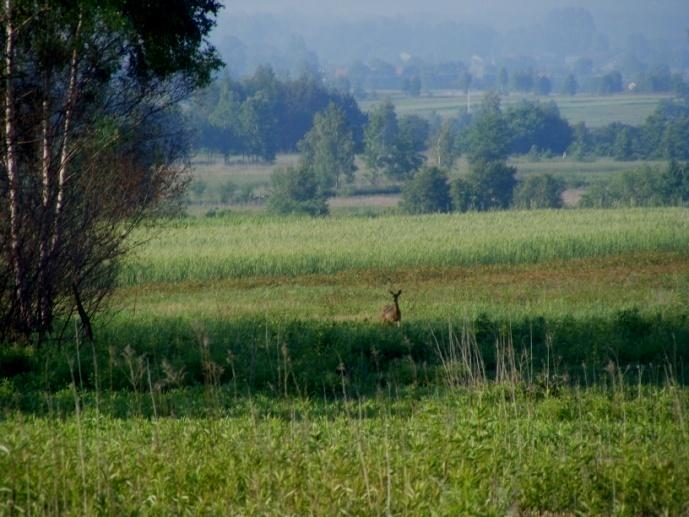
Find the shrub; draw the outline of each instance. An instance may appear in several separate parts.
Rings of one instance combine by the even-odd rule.
[[[454,181],[451,187],[451,195],[454,209],[462,212],[470,210],[483,211],[495,209],[503,209],[509,207],[512,202],[514,188],[516,184],[516,168],[509,166],[503,162],[479,162],[472,165],[472,169],[466,178],[459,178]]]
[[[518,184],[514,194],[514,206],[518,208],[531,209],[558,208],[562,208],[562,200],[561,195],[564,190],[564,186],[562,182],[549,174],[528,176],[523,182]]]
[[[647,166],[632,171],[628,171],[606,185],[594,185],[583,196],[579,206],[586,207],[641,206],[681,205],[689,202],[689,165],[671,162],[665,170],[653,169]]]
[[[406,185],[403,190],[402,199],[402,209],[408,213],[421,213],[444,212],[450,211],[451,203],[447,174],[441,169],[437,167],[426,167],[417,172],[411,180]]]
[[[317,179],[313,171],[306,167],[300,165],[276,170],[272,177],[272,184],[273,190],[269,202],[270,211],[280,214],[296,214],[325,215],[328,211],[325,196],[319,191]]]

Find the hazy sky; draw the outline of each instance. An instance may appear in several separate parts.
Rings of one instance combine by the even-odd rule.
[[[318,15],[358,16],[366,15],[407,16],[418,14],[452,18],[457,20],[487,23],[499,30],[541,20],[549,10],[558,7],[574,5],[586,8],[607,25],[614,24],[617,17],[621,23],[634,25],[630,29],[637,32],[648,22],[655,26],[664,20],[671,26],[675,27],[680,23],[689,23],[689,0],[298,0],[227,0],[224,15],[241,12],[251,13],[266,12],[275,14],[300,12]]]
[[[689,23],[689,0],[225,0],[225,7],[221,12],[213,40],[233,67],[240,69],[246,64],[249,69],[259,61],[275,61],[278,54],[287,55],[292,36],[301,38],[307,48],[328,63],[338,65],[356,60],[391,59],[405,50],[430,61],[466,58],[455,49],[490,58],[513,53],[530,56],[552,52],[554,47],[536,41],[547,29],[546,21],[553,10],[565,7],[585,8],[591,15],[597,40],[606,44],[594,46],[615,51],[627,48],[629,41],[645,40],[656,53],[645,60],[676,63],[678,59],[669,57],[679,48],[686,52]],[[406,40],[399,34],[407,27]],[[558,38],[550,33],[549,42]],[[560,14],[559,23],[567,23]]]

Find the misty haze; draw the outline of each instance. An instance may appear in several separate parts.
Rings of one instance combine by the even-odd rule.
[[[490,61],[509,62],[520,57],[533,59],[537,65],[562,66],[567,58],[585,56],[593,58],[600,67],[635,59],[647,65],[665,63],[677,68],[688,67],[689,55],[686,46],[686,28],[689,24],[689,10],[683,0],[645,1],[531,1],[517,2],[489,0],[450,2],[375,2],[351,1],[346,3],[330,1],[297,3],[285,1],[233,2],[221,13],[218,26],[213,35],[213,41],[221,50],[231,72],[238,74],[252,72],[255,66],[269,61],[278,68],[287,68],[304,59],[299,53],[314,52],[325,68],[350,65],[355,60],[385,59],[395,63],[403,53],[434,63],[446,60],[465,59],[475,55]]]

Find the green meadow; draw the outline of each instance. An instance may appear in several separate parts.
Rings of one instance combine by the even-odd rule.
[[[0,361],[0,513],[83,514],[446,514],[682,514],[689,511],[689,472],[686,443],[689,406],[685,367],[689,358],[689,210],[683,207],[599,210],[516,211],[422,216],[335,216],[317,219],[244,214],[154,221],[131,237],[137,245],[122,267],[113,300],[96,321],[96,342],[84,343],[72,323],[66,322],[62,344],[33,348],[3,348]],[[393,289],[400,290],[401,325],[382,325],[379,316]]]

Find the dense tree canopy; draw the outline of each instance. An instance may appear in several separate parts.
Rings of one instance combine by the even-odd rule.
[[[351,182],[356,168],[354,164],[354,143],[352,130],[348,125],[343,111],[334,104],[330,104],[324,112],[316,114],[313,127],[299,144],[299,148],[302,154],[302,160],[307,168],[312,170],[322,191],[339,188],[342,179]]]
[[[402,200],[401,207],[403,211],[414,214],[419,213],[448,212],[451,210],[451,205],[449,181],[446,173],[441,169],[437,167],[425,167],[418,171],[405,186],[402,195]]]
[[[509,166],[502,162],[478,162],[473,164],[469,173],[466,177],[456,178],[451,185],[451,194],[453,207],[458,211],[483,211],[508,208],[512,202],[515,187],[517,183],[516,177],[516,168]]]
[[[518,184],[514,194],[514,206],[518,208],[527,209],[562,208],[562,194],[564,190],[564,184],[556,178],[549,174],[542,174],[540,175],[530,175],[523,181]]]
[[[227,77],[218,80],[195,96],[191,115],[198,134],[197,147],[220,153],[227,158],[233,155],[244,156],[255,160],[272,161],[277,152],[293,152],[297,150],[297,144],[313,126],[315,115],[333,104],[340,109],[353,133],[355,146],[360,146],[363,138],[363,127],[366,120],[353,97],[346,93],[328,89],[313,76],[304,75],[294,80],[280,80],[270,67],[260,67],[252,76],[237,82]]]
[[[394,106],[390,101],[386,101],[374,107],[369,116],[369,121],[365,128],[364,145],[364,160],[375,177],[381,173],[393,179],[405,179],[423,163],[421,152],[425,148],[428,135],[429,127],[427,123],[418,117],[408,116],[398,119]]]
[[[511,143],[511,136],[508,124],[500,108],[500,98],[495,94],[486,94],[479,111],[465,135],[465,146],[469,160],[473,162],[486,162],[505,160],[509,154]]]
[[[567,149],[572,140],[572,130],[568,122],[561,117],[558,106],[553,102],[539,103],[524,100],[515,105],[508,108],[505,114],[511,138],[511,152],[515,154],[525,154],[534,146],[540,150],[561,154]]]

